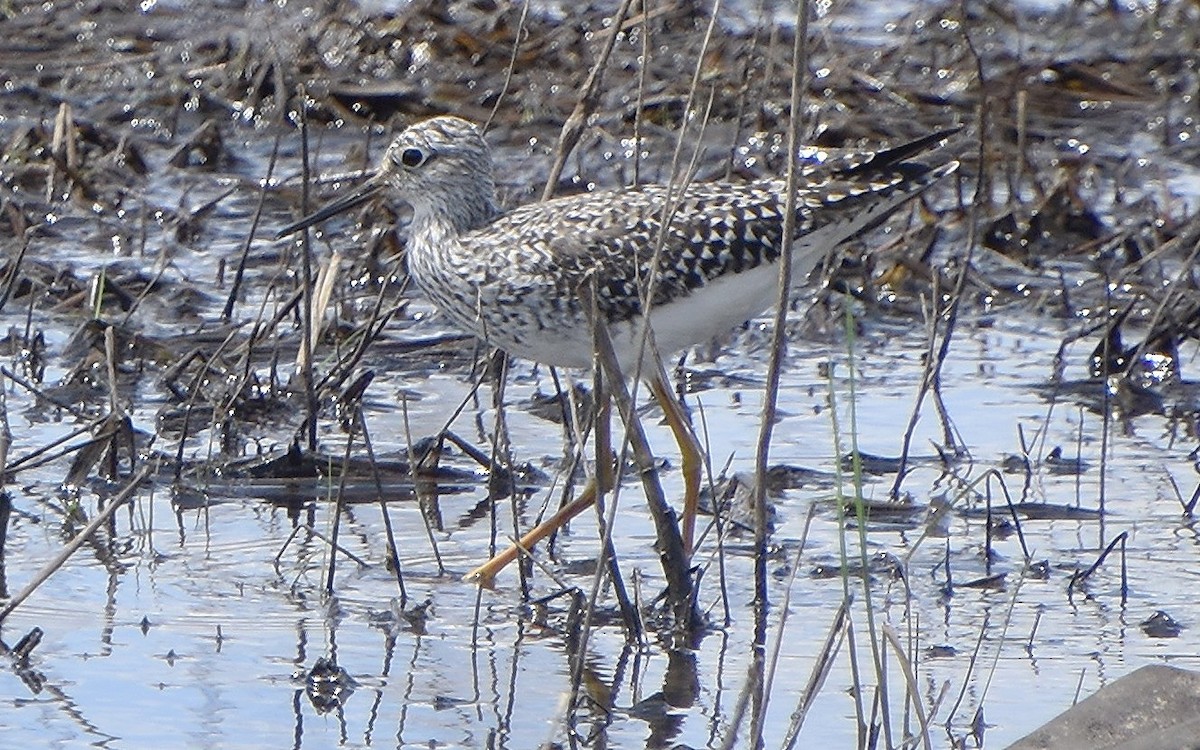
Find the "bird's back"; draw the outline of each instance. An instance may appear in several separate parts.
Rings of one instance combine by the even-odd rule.
[[[661,349],[668,351],[702,341],[767,309],[774,300],[775,263],[781,255],[786,185],[781,179],[741,183],[709,182],[680,186],[650,185],[569,196],[516,208],[448,243],[430,243],[428,250],[445,253],[437,263],[424,265],[439,278],[417,272],[418,281],[460,323],[514,354],[554,364],[585,364],[591,351],[579,290],[583,284],[595,284],[598,308],[610,326],[630,326],[644,314],[644,291],[650,290],[652,325]],[[953,161],[932,168],[906,159],[931,145],[931,137],[889,151],[840,155],[816,153],[804,162],[798,189],[792,246],[794,279],[801,280],[840,242],[880,222],[903,202],[955,168]],[[568,354],[563,347],[579,338]]]
[[[654,268],[653,305],[666,304],[719,278],[777,262],[780,254],[786,184],[780,179],[741,183],[705,182],[676,187],[658,184],[575,195],[516,208],[462,239],[467,248],[482,246],[490,253],[499,253],[513,275],[527,275],[562,286],[565,294],[594,273],[602,311],[612,320],[622,320],[642,313],[637,285],[644,286]],[[895,206],[946,173],[946,164],[937,169],[904,162],[889,171],[865,176],[839,168],[810,167],[798,187],[794,236],[803,246],[818,249],[795,258],[797,278],[802,279],[835,245],[883,219]]]

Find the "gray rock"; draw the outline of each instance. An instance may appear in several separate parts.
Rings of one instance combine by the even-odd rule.
[[[1012,745],[1009,750],[1160,750],[1200,750],[1200,673],[1161,665],[1143,667],[1103,688]]]

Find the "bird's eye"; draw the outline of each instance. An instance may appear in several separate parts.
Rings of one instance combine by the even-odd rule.
[[[409,168],[415,168],[421,165],[427,160],[427,156],[421,149],[415,148],[406,148],[399,154],[399,160],[402,165]]]

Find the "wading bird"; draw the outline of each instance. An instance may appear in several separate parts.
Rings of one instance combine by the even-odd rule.
[[[558,198],[503,211],[496,203],[493,159],[478,127],[465,119],[444,115],[410,125],[389,144],[377,174],[360,188],[279,232],[280,237],[312,225],[381,195],[410,204],[413,210],[407,253],[408,270],[415,283],[457,324],[511,355],[554,366],[586,368],[593,364],[592,322],[581,292],[586,286],[612,341],[622,372],[643,372],[681,447],[685,494],[681,525],[685,552],[690,555],[702,467],[700,446],[659,365],[643,355],[645,339],[659,352],[670,353],[709,339],[765,311],[776,301],[781,252],[791,252],[793,278],[799,283],[842,242],[880,223],[896,208],[957,168],[955,160],[929,166],[911,159],[942,145],[951,131],[935,133],[896,148],[875,152],[828,152],[808,148],[801,158],[792,237],[783,238],[786,181],[700,182],[683,185],[650,184]],[[595,481],[572,503],[466,577],[489,583],[501,568],[595,501]]]

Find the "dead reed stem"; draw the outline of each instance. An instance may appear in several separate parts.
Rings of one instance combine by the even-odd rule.
[[[779,622],[774,641],[769,651],[763,691],[765,696],[769,696],[774,682],[774,678],[789,617],[789,607],[793,588],[807,542],[813,519],[815,518],[817,505],[810,505],[808,512],[788,578],[788,584],[780,610]],[[842,615],[844,618],[845,601],[842,607]],[[765,714],[766,700],[763,706]],[[841,630],[839,625],[835,630]]]
[[[754,518],[755,593],[754,597],[756,662],[760,662],[758,655],[767,643],[767,615],[769,604],[767,564],[768,519],[767,514],[767,470],[770,459],[770,446],[778,403],[780,378],[787,350],[787,313],[792,297],[792,256],[790,242],[796,231],[796,192],[801,178],[797,162],[804,123],[804,93],[809,65],[809,1],[799,0],[796,9],[796,30],[792,42],[791,110],[788,114],[786,195],[784,202],[784,226],[781,237],[782,247],[779,256],[779,297],[776,301],[766,385],[763,389],[762,415],[758,424],[758,438],[755,451]],[[757,748],[763,741],[763,728],[770,700],[768,678],[757,680],[758,689],[750,719],[750,743]]]
[[[282,133],[282,129],[276,133],[268,164],[266,174],[264,178],[250,226],[238,257],[238,262],[231,285],[229,294],[221,314],[220,319],[227,322],[231,320],[235,305],[240,292],[250,251],[260,223],[268,192],[277,162]]]
[[[848,618],[851,599],[843,599],[833,619],[826,638],[819,651],[808,681],[790,718],[789,726],[785,734],[783,746],[789,750],[795,747],[805,719],[812,705],[824,684],[847,635]]]
[[[768,523],[766,504],[766,474],[769,462],[770,445],[775,421],[781,372],[786,351],[786,327],[792,287],[792,257],[788,244],[795,233],[797,192],[800,179],[797,158],[802,139],[804,91],[808,67],[808,36],[809,1],[803,0],[797,6],[796,29],[793,42],[786,185],[780,259],[778,290],[773,326],[770,358],[764,391],[759,433],[756,446],[753,497],[754,516],[755,582],[754,602],[756,617],[754,643],[761,648],[766,644],[768,599],[767,547]],[[751,740],[757,745],[761,743],[761,724],[757,724]]]
[[[510,57],[505,70],[505,76],[500,92],[496,97],[494,104],[487,118],[483,124],[481,130],[486,133],[505,99],[510,88],[518,57],[522,38],[523,38],[529,11],[530,0],[524,0],[516,30],[513,35],[513,42]]]
[[[623,377],[609,334],[598,316],[593,316],[593,336],[606,380],[625,428],[626,439],[632,447],[656,530],[658,542],[656,546],[667,583],[668,600],[673,611],[675,632],[689,640],[701,622],[696,609],[689,570],[688,559],[674,514],[666,500],[659,482],[652,453]],[[592,309],[594,302],[586,285],[581,291],[584,296],[585,309]]]
[[[633,1],[623,0],[621,4],[613,15],[608,34],[604,38],[600,52],[585,81],[571,113],[564,123],[556,147],[549,174],[542,195],[542,200],[549,200],[554,194],[567,158],[578,142],[588,117],[595,109],[599,101],[600,85],[611,54]]]
[[[317,446],[317,403],[312,356],[312,350],[314,323],[313,319],[314,281],[310,233],[306,230],[301,234],[302,278],[302,294],[301,317],[302,337],[300,350],[301,362],[298,373],[302,381],[306,414],[305,431],[309,451],[315,451]],[[300,128],[302,169],[301,190],[301,212],[306,215],[310,212],[309,186],[311,178],[311,169],[307,113],[307,91],[300,85],[297,98],[300,102],[295,114]]]
[[[443,437],[439,436],[434,447],[419,456],[414,448],[407,397],[402,395],[401,404],[404,429],[405,444],[414,491],[422,510],[420,514],[440,576],[447,572],[427,513],[423,512],[427,495],[426,486],[419,474],[430,452],[439,451]],[[383,495],[383,490],[378,471],[373,469],[373,475],[379,495],[380,506],[388,536],[389,554],[393,556],[398,583],[401,591],[402,599],[406,599],[405,590],[400,562],[393,534],[391,521]],[[374,453],[363,412],[360,407],[357,411],[363,432],[365,444],[373,466],[376,466]]]

